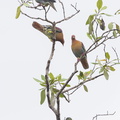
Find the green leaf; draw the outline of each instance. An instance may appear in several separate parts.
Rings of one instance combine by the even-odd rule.
[[[55,83],[55,80],[53,79],[51,80],[49,80],[49,84],[51,85]]]
[[[98,13],[96,9],[95,8],[95,13]]]
[[[68,117],[64,120],[72,120],[72,118]]]
[[[108,52],[107,53],[106,51],[105,56],[109,61],[110,57],[110,56]]]
[[[46,97],[45,90],[44,88],[41,92],[41,97],[40,104],[42,105],[44,102]]]
[[[58,91],[59,93],[59,90],[55,88],[52,88],[53,92],[56,94]]]
[[[109,79],[109,75],[107,71],[105,69],[104,71],[104,76],[106,79],[107,81]]]
[[[91,15],[90,15],[87,20],[86,23],[86,25],[90,24],[94,18],[95,14]]]
[[[95,36],[96,35],[92,34],[91,35],[94,40],[96,40]]]
[[[45,81],[45,76],[43,75],[41,75],[41,79]]]
[[[96,63],[92,62],[92,64],[97,65],[100,63]]]
[[[80,79],[85,77],[84,76],[84,75],[82,71],[80,71],[80,75],[79,73]]]
[[[117,35],[116,31],[113,31],[113,35],[116,39]]]
[[[104,13],[100,13],[101,15],[112,16],[112,15]]]
[[[115,15],[120,14],[120,9],[116,11],[115,14]]]
[[[101,36],[99,37],[97,37],[96,40],[97,42],[101,40],[103,37]]]
[[[44,83],[40,83],[41,86],[46,87],[46,84]]]
[[[87,32],[87,36],[92,40],[92,36],[88,33]]]
[[[41,81],[39,79],[33,78],[35,81],[41,83]]]
[[[98,60],[97,59],[99,66],[102,66],[101,62],[102,61]]]
[[[99,72],[99,73],[103,72],[105,68],[103,67],[102,67]]]
[[[91,22],[89,25],[89,34],[92,34],[93,30],[93,24]]]
[[[66,87],[70,87],[69,83],[68,85],[67,83]],[[66,83],[59,83],[63,85]]]
[[[113,28],[113,23],[112,22],[108,24],[108,27],[111,31]]]
[[[86,85],[83,85],[84,90],[87,92],[88,92],[88,89]]]
[[[61,98],[64,98],[65,96],[62,92],[60,95]]]
[[[102,0],[98,0],[97,2],[97,6],[98,10],[100,10],[103,4]]]
[[[55,79],[53,74],[51,73],[49,73],[49,76],[51,80],[54,80]]]
[[[21,6],[18,6],[17,9],[16,14],[16,18],[15,16],[16,19],[19,18],[21,11]]]
[[[63,78],[59,81],[62,82],[68,80],[64,78]]]
[[[27,3],[23,3],[24,6],[29,7],[31,6]]]
[[[92,70],[85,72],[84,75],[86,78],[92,73]]]
[[[109,66],[109,67],[111,71],[115,71],[115,68],[111,66]]]
[[[120,27],[117,23],[116,25],[116,29],[119,30],[120,30]]]
[[[116,26],[116,30],[117,28],[119,35],[120,33],[120,27],[117,23]]]
[[[56,77],[59,82],[61,79],[61,74],[60,74]]]
[[[107,6],[105,6],[100,9],[103,10],[107,9]]]

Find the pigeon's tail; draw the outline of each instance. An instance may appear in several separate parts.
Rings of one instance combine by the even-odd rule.
[[[34,28],[42,32],[43,33],[44,33],[43,26],[40,24],[36,22],[33,22],[32,25]]]
[[[57,11],[55,7],[53,2],[50,2],[50,6],[56,11]]]

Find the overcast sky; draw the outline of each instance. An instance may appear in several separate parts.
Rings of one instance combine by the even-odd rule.
[[[46,36],[36,30],[32,26],[32,22],[37,20],[33,20],[21,15],[19,19],[15,20],[16,9],[20,3],[16,0],[12,1],[7,1],[1,0],[0,3],[1,4],[0,11],[1,16],[0,23],[0,120],[55,120],[55,117],[51,110],[48,107],[46,102],[42,105],[39,104],[40,98],[39,91],[40,87],[38,83],[33,80],[33,77],[40,79],[40,75],[45,73],[45,69],[47,60],[48,60],[51,49],[51,43]],[[68,103],[63,99],[61,103],[61,108],[62,120],[66,117],[69,116],[73,118],[73,120],[91,120],[97,114],[107,113],[107,111],[110,113],[116,112],[115,116],[101,117],[97,120],[120,120],[120,80],[119,76],[120,72],[120,68],[119,65],[115,67],[116,71],[110,73],[110,79],[106,80],[102,77],[94,81],[90,82],[86,84],[89,90],[88,94],[81,87],[77,92],[71,96],[71,101],[72,102]],[[78,5],[76,6],[80,9],[80,13],[70,20],[57,25],[63,30],[64,34],[65,43],[64,48],[60,43],[56,42],[56,49],[54,57],[52,62],[50,71],[56,75],[62,74],[65,79],[70,76],[71,72],[73,72],[74,63],[76,62],[76,58],[74,56],[71,51],[71,36],[72,34],[76,35],[76,39],[82,41],[87,49],[92,42],[88,38],[86,35],[87,29],[85,25],[86,20],[89,15],[94,13],[94,9],[96,8],[96,0],[90,0],[92,1],[84,0],[85,1],[78,0]],[[116,0],[104,0],[104,4],[108,7],[105,13],[113,14],[119,9],[120,1]],[[118,52],[120,58],[120,50],[119,37],[118,39],[107,41],[107,50],[110,51],[111,56],[114,60],[115,56],[111,47],[115,47]],[[88,54],[88,60],[91,68],[94,66],[90,63],[95,60],[97,54],[101,60],[104,56],[102,51],[102,47],[101,47],[92,53]],[[61,19],[60,5],[57,0],[57,3],[55,5],[58,12],[55,12],[52,8],[50,11],[51,13],[49,17],[52,21],[56,21]],[[75,4],[77,0],[66,0],[64,4],[65,4],[66,11],[67,17],[76,11],[70,6],[70,3]],[[120,26],[120,15],[110,17],[104,17],[109,22],[117,22]],[[33,10],[25,9],[24,7],[24,11],[25,11],[31,15],[37,16],[35,15],[44,16],[41,12]],[[77,69],[85,71],[81,68],[81,64],[79,64]],[[74,77],[73,81],[77,84],[77,79],[78,78]],[[41,21],[36,21],[44,24],[48,24]]]

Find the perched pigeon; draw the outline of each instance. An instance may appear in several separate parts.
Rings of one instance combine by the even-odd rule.
[[[77,40],[76,41],[75,35],[72,35],[71,40],[72,38],[72,43],[71,47],[73,54],[77,57],[80,62],[81,60],[82,65],[84,69],[88,69],[89,67],[87,60],[87,57],[85,53],[86,51],[84,46],[83,43]]]
[[[53,27],[50,25],[42,25],[36,22],[33,22],[32,26],[36,29],[43,33],[44,34],[52,41],[54,40],[53,36]],[[57,27],[55,27],[56,31],[56,39],[55,40],[61,42],[62,44],[63,46],[64,44],[64,42],[63,33],[61,29]]]
[[[45,6],[43,7],[50,5],[56,12],[56,9],[54,5],[54,3],[57,1],[53,0],[34,0],[42,6]]]

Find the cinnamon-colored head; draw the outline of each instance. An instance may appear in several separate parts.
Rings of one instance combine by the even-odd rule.
[[[75,35],[72,35],[71,38],[73,41],[75,39]]]

